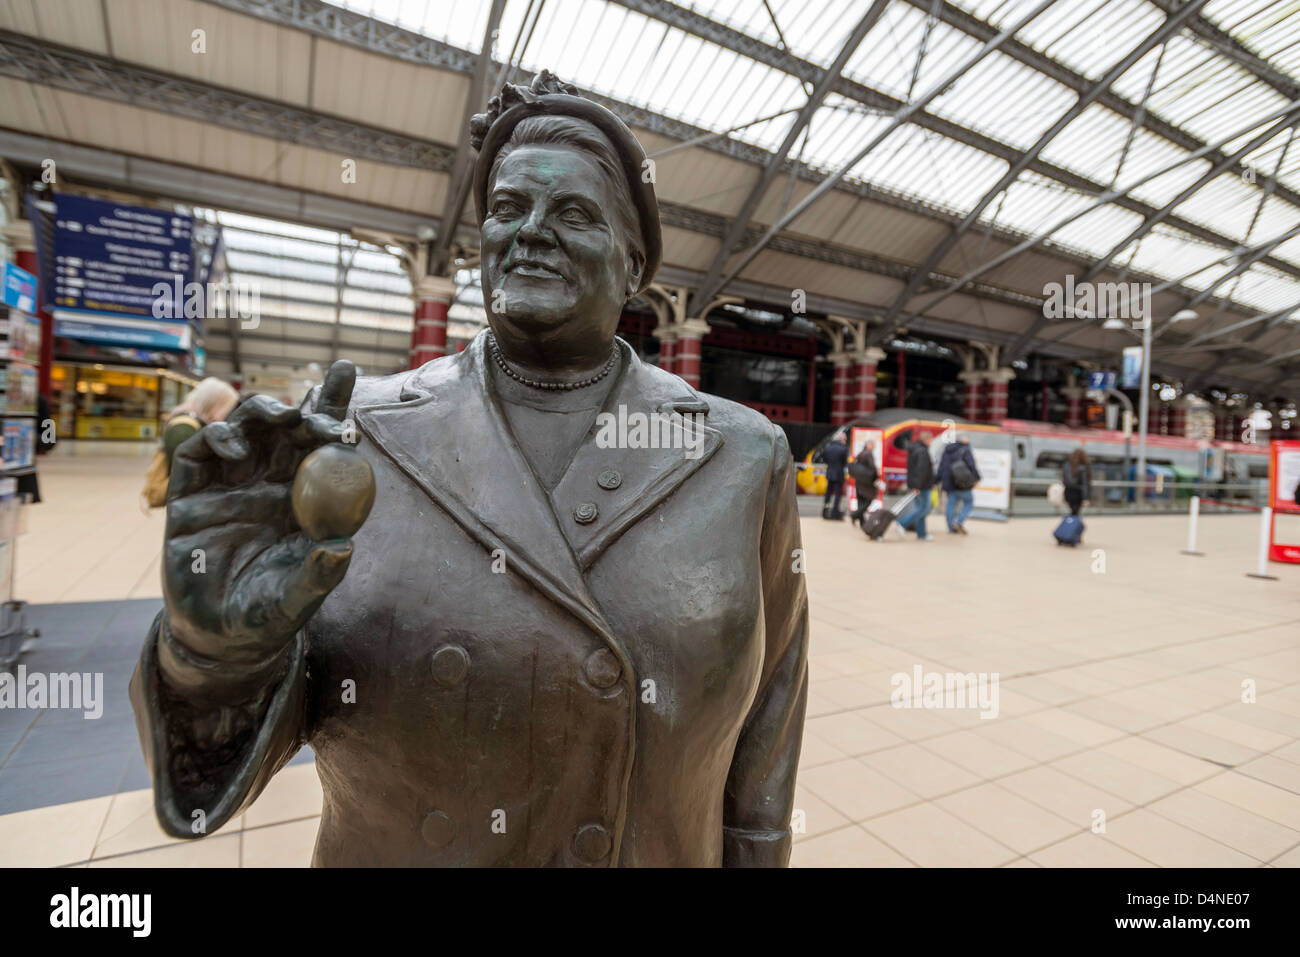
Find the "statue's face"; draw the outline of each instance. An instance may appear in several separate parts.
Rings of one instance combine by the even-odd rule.
[[[596,162],[582,151],[563,146],[531,146],[515,148],[502,162],[487,195],[487,214],[481,228],[481,249],[486,310],[491,322],[507,321],[527,331],[543,332],[574,320],[592,324],[611,335],[629,293],[629,276],[637,267],[627,254],[627,244],[613,215],[616,189]]]

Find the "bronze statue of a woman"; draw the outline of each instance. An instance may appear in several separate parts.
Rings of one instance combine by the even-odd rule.
[[[338,362],[301,410],[258,396],[186,442],[176,454],[169,494],[163,563],[165,605],[147,638],[131,689],[162,827],[177,838],[200,837],[240,812],[304,743],[313,747],[325,799],[313,863],[320,865],[780,866],[789,861],[792,802],[806,700],[807,612],[791,457],[782,432],[754,410],[694,391],[681,379],[644,363],[615,333],[623,304],[650,281],[662,257],[658,208],[636,137],[615,115],[544,72],[528,89],[506,86],[473,125],[483,286],[490,327],[461,352],[398,375],[356,380],[351,365]],[[365,518],[366,481],[350,487],[346,461],[338,467],[345,498],[333,523],[296,518],[291,489],[303,458],[354,433],[357,455],[373,469],[374,510]],[[658,442],[635,441],[604,425],[639,420],[666,423]]]

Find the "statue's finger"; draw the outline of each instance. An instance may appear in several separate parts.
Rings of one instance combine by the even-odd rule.
[[[301,412],[297,407],[288,405],[268,396],[262,395],[255,395],[238,406],[225,422],[232,427],[245,431],[250,427],[254,429],[271,427],[296,426],[301,417]]]
[[[332,364],[325,377],[315,411],[338,420],[345,419],[356,379],[356,370],[354,364],[347,360],[340,359]]]

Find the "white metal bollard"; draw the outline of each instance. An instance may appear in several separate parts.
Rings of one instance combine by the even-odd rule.
[[[1247,573],[1249,577],[1270,580],[1277,580],[1277,576],[1267,575],[1268,550],[1272,516],[1272,508],[1265,506],[1261,512],[1261,522],[1257,572]]]
[[[1189,508],[1189,520],[1188,545],[1182,554],[1197,556],[1204,554],[1196,550],[1197,530],[1200,500],[1199,496],[1191,496]]]

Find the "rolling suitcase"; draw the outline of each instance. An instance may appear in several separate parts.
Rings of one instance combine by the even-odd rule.
[[[911,492],[903,497],[890,508],[880,508],[865,514],[861,521],[861,528],[867,536],[874,541],[879,541],[897,517],[912,503],[916,496],[916,492]]]
[[[1062,520],[1054,532],[1057,543],[1072,546],[1078,546],[1084,531],[1084,524],[1078,516],[1072,515],[1067,515]]]

